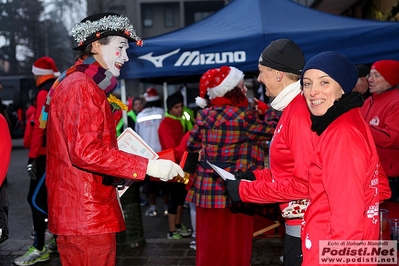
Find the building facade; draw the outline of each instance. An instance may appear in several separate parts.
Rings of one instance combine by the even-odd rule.
[[[230,1],[228,0],[142,0],[87,0],[87,11],[88,15],[100,12],[115,12],[128,17],[136,29],[138,35],[144,39],[166,33],[192,24],[212,14],[222,8]]]

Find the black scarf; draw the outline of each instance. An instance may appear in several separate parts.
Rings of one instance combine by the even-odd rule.
[[[319,137],[329,125],[336,119],[343,114],[354,108],[363,106],[364,100],[361,94],[357,92],[354,93],[344,94],[341,98],[335,101],[333,106],[330,107],[325,114],[321,116],[317,116],[311,115],[311,119],[312,123],[311,130],[317,133]]]

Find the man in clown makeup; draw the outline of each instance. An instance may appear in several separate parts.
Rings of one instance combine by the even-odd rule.
[[[146,174],[159,178],[163,181],[167,181],[179,175],[184,176],[182,169],[170,160],[152,160],[118,150],[112,108],[106,97],[114,89],[122,66],[129,60],[126,51],[129,47],[129,42],[134,42],[140,47],[143,41],[137,36],[133,27],[127,18],[115,13],[102,13],[87,17],[72,28],[72,34],[79,45],[73,49],[78,51],[75,65],[66,70],[56,81],[50,91],[41,118],[41,127],[47,127],[47,173],[46,182],[48,193],[48,203],[49,231],[58,235],[57,242],[62,265],[115,265],[116,249],[116,233],[125,230],[125,223],[114,184],[111,180],[119,181],[126,179],[143,180]]]

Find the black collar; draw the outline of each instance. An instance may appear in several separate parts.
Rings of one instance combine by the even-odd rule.
[[[321,116],[317,116],[311,115],[311,119],[312,123],[311,130],[317,133],[319,137],[329,125],[336,119],[343,114],[354,108],[363,106],[364,100],[361,94],[357,92],[353,93],[345,94],[340,98],[334,102],[334,105],[329,108],[325,114]]]

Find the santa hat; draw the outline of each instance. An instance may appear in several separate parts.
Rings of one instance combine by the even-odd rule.
[[[150,87],[150,89],[149,87],[144,95],[144,99],[145,97],[146,102],[151,102],[156,101],[160,99],[159,95],[157,91],[154,87]]]
[[[204,98],[207,92],[210,100],[214,99],[218,97],[222,97],[228,92],[234,89],[240,82],[244,77],[243,72],[234,67],[222,66],[222,67],[209,70],[203,74],[201,78],[199,87],[200,91],[199,93],[199,97],[196,97],[196,105],[204,109],[208,104]]]
[[[395,60],[381,60],[376,62],[372,65],[371,69],[376,69],[391,86],[395,86],[399,84],[399,61]]]
[[[59,72],[53,59],[49,57],[41,57],[35,61],[32,67],[32,73],[37,76],[49,75],[53,75],[56,77],[60,76],[60,72]]]

